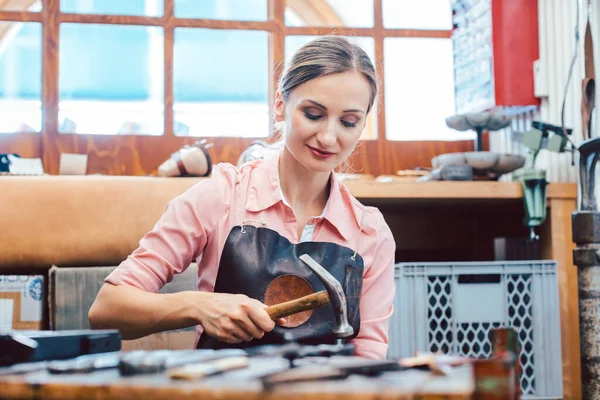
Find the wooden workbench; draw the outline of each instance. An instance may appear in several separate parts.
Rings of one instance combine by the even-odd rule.
[[[172,381],[163,374],[138,376],[125,378],[120,376],[117,370],[98,371],[90,374],[68,375],[52,375],[44,371],[34,372],[21,376],[0,377],[0,398],[5,399],[79,399],[83,398],[106,399],[201,399],[205,400],[220,399],[236,400],[285,398],[290,399],[383,399],[387,398],[400,399],[470,399],[474,392],[474,381],[471,365],[465,365],[454,368],[452,374],[447,377],[434,376],[424,371],[412,370],[400,372],[388,372],[377,378],[370,378],[354,375],[346,379],[281,385],[270,391],[265,391],[257,377],[263,373],[280,369],[285,361],[280,359],[253,359],[251,366],[248,370],[231,371],[222,376],[217,376],[196,382]]]
[[[0,269],[14,273],[28,273],[48,269],[53,264],[61,266],[85,266],[114,265],[124,259],[138,244],[139,238],[153,226],[169,200],[203,179],[197,178],[173,178],[102,176],[46,176],[42,177],[0,177],[5,193],[0,211],[0,221],[11,228],[11,234],[4,240],[0,255]],[[465,261],[490,261],[494,259],[493,239],[504,236],[527,236],[528,232],[521,222],[524,214],[521,186],[517,183],[495,182],[380,182],[372,180],[348,180],[343,182],[362,203],[379,207],[394,235],[397,247],[396,262]],[[549,184],[547,188],[548,215],[545,224],[537,231],[541,238],[541,258],[557,260],[558,267],[561,325],[561,346],[563,365],[563,386],[565,398],[581,399],[577,272],[572,261],[571,212],[576,211],[577,191],[575,184]]]

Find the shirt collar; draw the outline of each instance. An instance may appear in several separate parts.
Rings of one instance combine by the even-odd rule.
[[[275,156],[261,160],[256,163],[256,167],[251,170],[250,186],[248,189],[245,207],[248,211],[254,212],[258,212],[269,208],[278,202],[282,200],[280,187],[278,167],[279,161],[279,151]]]
[[[324,214],[324,218],[328,220],[338,231],[345,240],[348,240],[352,233],[356,228],[360,228],[360,219],[364,210],[355,205],[352,196],[348,190],[339,180],[336,174],[332,173],[331,178],[331,189],[328,204],[334,205],[326,208]]]
[[[284,201],[280,187],[279,172],[278,168],[281,150],[276,155],[270,158],[262,160],[255,170],[250,173],[255,175],[251,180],[251,184],[249,188],[245,207],[248,211],[257,212],[265,210],[280,202]],[[332,224],[344,239],[348,240],[351,231],[360,226],[359,219],[359,215],[364,211],[353,204],[352,196],[339,180],[333,172],[331,175],[331,187],[328,201],[323,213],[323,218]]]

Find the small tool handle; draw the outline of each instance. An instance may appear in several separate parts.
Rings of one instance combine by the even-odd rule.
[[[229,371],[248,367],[250,362],[248,357],[243,356],[241,357],[229,357],[217,360],[211,362],[194,364],[174,368],[167,370],[166,374],[170,379],[187,380],[194,380],[201,379],[205,377],[215,375]]]
[[[274,320],[286,317],[297,313],[309,310],[322,306],[330,302],[328,293],[326,290],[318,292],[303,297],[275,305],[270,306],[265,309],[273,321]]]

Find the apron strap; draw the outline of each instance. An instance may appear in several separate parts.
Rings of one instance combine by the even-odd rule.
[[[235,192],[235,200],[231,207],[233,210],[231,214],[233,221],[233,227],[239,222],[241,229],[241,233],[246,233],[244,226],[244,212],[243,195],[243,186],[241,180],[241,175],[238,175],[236,179]]]
[[[357,236],[356,241],[354,248],[354,253],[351,257],[351,258],[354,262],[356,260],[357,250],[360,243],[362,229],[362,225],[364,220],[365,210],[363,210],[361,217],[361,219],[359,225],[359,231]]]
[[[268,227],[267,223],[265,221],[249,220],[244,219],[245,204],[243,200],[243,195],[246,190],[247,192],[247,186],[242,185],[241,176],[238,175],[237,180],[235,187],[235,201],[230,208],[233,207],[233,210],[231,214],[233,222],[233,226],[236,226],[239,220],[239,225],[241,228],[240,232],[245,235],[244,223],[248,222],[257,224],[263,227]]]

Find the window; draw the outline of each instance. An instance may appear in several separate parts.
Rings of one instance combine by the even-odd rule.
[[[0,11],[17,11],[38,12],[42,10],[42,4],[41,0],[5,0],[0,3]]]
[[[41,110],[42,64],[42,25],[34,22],[19,23],[15,22],[0,22],[0,133],[27,132],[37,132],[41,131],[42,114]]]
[[[164,46],[161,28],[155,27],[65,23],[60,26],[59,99],[59,129],[60,133],[107,134],[117,135],[130,134],[162,135],[164,128],[163,113],[164,95],[163,50]]]
[[[147,16],[162,16],[164,9],[163,0],[74,0],[61,0],[61,11],[65,13],[95,14]]]
[[[384,27],[393,29],[448,30],[452,29],[452,12],[450,0],[421,0],[417,1],[411,0],[383,0],[383,21]]]
[[[176,28],[175,33],[174,58],[174,131],[176,136],[186,136],[267,137],[269,132],[268,77],[268,36],[266,32],[255,31],[216,30],[192,28]]]
[[[325,0],[317,1],[295,0],[286,0],[285,21],[286,25],[291,26],[346,27],[360,28],[365,27],[373,27],[374,17],[374,5],[373,0]]]
[[[447,130],[444,119],[454,113],[451,35],[452,17],[450,2],[446,0],[281,0],[178,0],[47,0],[49,13],[39,13],[43,2],[32,0],[6,0],[0,7],[0,132],[42,131],[46,134],[108,135],[147,136],[164,136],[171,150],[183,143],[179,138],[212,137],[261,138],[270,134],[272,100],[282,63],[301,45],[317,35],[333,33],[349,37],[363,48],[374,62],[379,76],[384,103],[377,103],[369,118],[363,139],[392,140],[461,140],[471,134]],[[46,31],[51,65],[46,71],[42,67],[42,30],[47,14],[56,20]],[[42,106],[42,86],[48,103]],[[385,108],[385,120],[378,113]]]
[[[386,38],[384,42],[385,60],[386,114],[386,135],[389,140],[461,140],[474,138],[473,132],[459,132],[446,127],[445,119],[455,114],[452,43],[450,39],[414,38]]]
[[[175,16],[179,18],[198,18],[203,19],[226,20],[263,21],[267,19],[267,0],[175,0]]]

